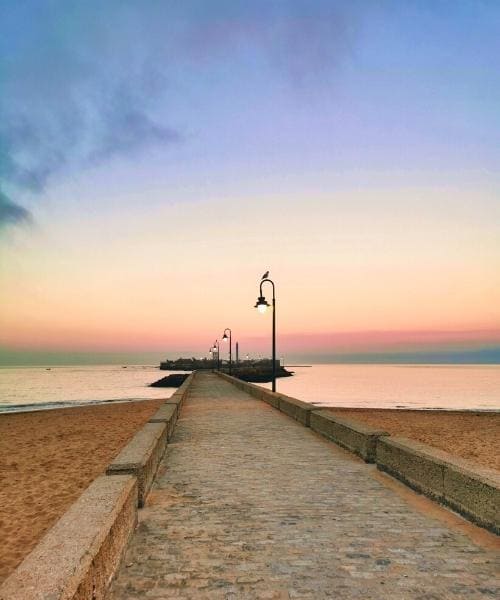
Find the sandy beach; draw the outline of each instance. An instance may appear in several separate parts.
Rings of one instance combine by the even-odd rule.
[[[340,408],[329,408],[330,411],[346,418],[350,418],[378,428],[382,428],[392,435],[405,437],[422,442],[482,465],[500,470],[500,413],[484,412],[452,411],[430,411],[408,410]]]
[[[0,535],[0,582],[23,560],[49,527],[57,520],[78,497],[91,481],[97,477],[137,430],[149,419],[163,400],[150,400],[115,404],[0,415]]]

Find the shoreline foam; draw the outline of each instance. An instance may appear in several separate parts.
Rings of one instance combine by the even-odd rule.
[[[141,402],[155,400],[155,399],[144,397],[146,398],[121,398],[102,400],[61,401],[40,403],[20,404],[4,404],[0,403],[0,416],[3,414],[13,414],[51,410],[70,408],[78,408],[91,406],[106,405],[134,402]]]

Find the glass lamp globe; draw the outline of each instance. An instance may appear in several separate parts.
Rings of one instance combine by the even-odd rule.
[[[256,307],[260,313],[265,313],[267,308],[269,305],[267,301],[264,296],[259,296],[255,305],[255,309]]]

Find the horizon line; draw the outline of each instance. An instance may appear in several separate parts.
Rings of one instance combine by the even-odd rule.
[[[451,365],[500,365],[500,345],[494,347],[464,350],[411,351],[407,352],[347,352],[327,353],[323,352],[289,353],[279,353],[281,358],[286,358],[285,362],[303,362],[315,364],[414,364]],[[157,361],[173,356],[188,358],[193,356],[198,357],[199,353],[188,350],[176,352],[148,351],[102,351],[98,352],[78,351],[10,351],[0,348],[0,367],[88,365],[109,364],[149,364],[153,359]],[[262,354],[257,352],[250,358],[256,358]],[[137,362],[127,362],[135,356]],[[146,362],[146,357],[151,359]]]

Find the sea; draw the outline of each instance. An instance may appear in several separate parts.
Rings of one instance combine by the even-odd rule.
[[[320,364],[308,366],[287,367],[295,373],[293,377],[277,379],[277,389],[284,394],[323,406],[374,408],[469,410],[491,411],[500,409],[500,365],[371,365]],[[171,388],[150,388],[149,384],[168,374],[155,366],[135,365],[108,365],[86,366],[0,368],[0,412],[14,412],[76,406],[107,402],[122,402],[169,397],[175,390]]]
[[[0,367],[0,412],[16,412],[49,408],[60,408],[100,403],[125,402],[133,400],[143,400],[170,397],[174,392],[175,388],[153,388],[148,385],[169,374],[169,371],[160,371],[158,366],[130,365],[123,366],[109,365],[84,366],[16,367]]]

